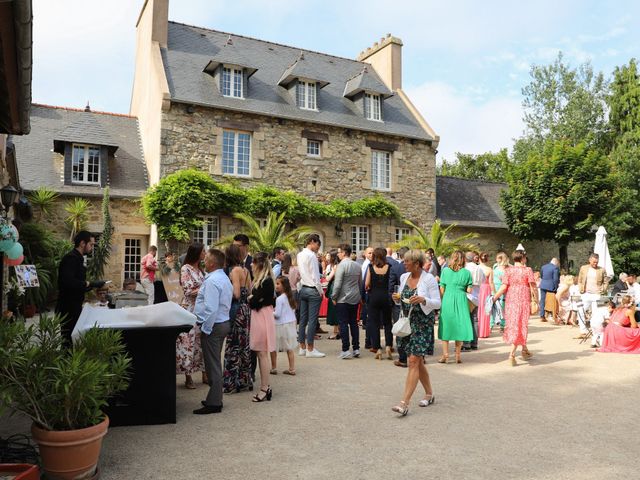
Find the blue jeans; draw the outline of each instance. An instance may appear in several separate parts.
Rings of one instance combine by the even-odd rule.
[[[298,342],[301,344],[313,345],[322,298],[316,288],[303,286],[299,293],[299,300],[300,320],[298,334]]]
[[[357,304],[338,303],[336,306],[336,313],[339,323],[340,333],[342,344],[342,351],[345,352],[349,350],[349,332],[351,335],[351,345],[353,350],[359,350],[359,331],[357,323]]]

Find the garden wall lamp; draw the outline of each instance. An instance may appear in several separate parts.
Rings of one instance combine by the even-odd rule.
[[[5,216],[9,213],[7,212],[16,201],[18,197],[19,193],[17,189],[11,185],[8,185],[0,189],[0,199],[4,208]]]

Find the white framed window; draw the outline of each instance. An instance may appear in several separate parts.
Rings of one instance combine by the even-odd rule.
[[[243,73],[242,69],[231,67],[223,67],[222,74],[222,92],[223,96],[237,98],[243,98]]]
[[[241,176],[250,176],[251,147],[251,134],[246,132],[242,132],[223,130],[222,172],[225,174]]]
[[[395,241],[398,242],[402,241],[405,237],[410,235],[410,229],[408,228],[396,228],[395,231]]]
[[[216,216],[201,216],[200,218],[204,220],[204,224],[196,228],[192,233],[192,238],[194,242],[199,242],[206,246],[210,246],[219,241],[219,218]]]
[[[316,82],[298,81],[296,88],[296,102],[298,107],[302,109],[317,110],[316,93]]]
[[[124,279],[133,278],[138,282],[140,281],[140,276],[142,253],[142,238],[124,238],[125,245],[124,254],[124,263],[123,267]]]
[[[375,94],[365,93],[364,98],[364,104],[365,118],[370,119],[368,120],[382,121],[381,110],[381,100],[380,95]]]
[[[101,176],[100,167],[100,147],[89,145],[73,144],[72,151],[72,183],[78,183],[94,185],[99,185]]]
[[[314,157],[320,157],[321,155],[321,142],[316,140],[309,140],[308,138],[307,143],[307,156]]]
[[[351,227],[351,242],[352,250],[358,253],[367,248],[369,244],[369,226],[361,226],[355,225]]]
[[[390,161],[391,153],[384,151],[372,150],[371,175],[373,189],[382,190],[390,190],[391,186],[390,184],[391,168]]]
[[[267,219],[265,218],[256,218],[255,220],[261,228],[266,228],[267,223]]]

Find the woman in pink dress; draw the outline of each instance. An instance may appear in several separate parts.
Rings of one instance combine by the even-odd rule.
[[[494,303],[501,295],[506,293],[505,298],[505,307],[504,316],[506,321],[503,336],[503,340],[512,346],[509,357],[512,367],[517,365],[515,355],[518,346],[522,346],[522,359],[527,360],[532,356],[527,347],[528,321],[531,314],[531,303],[532,299],[537,303],[538,299],[536,282],[531,268],[525,266],[523,261],[525,254],[520,251],[516,251],[511,255],[514,265],[506,270],[502,278],[503,283],[492,299]]]
[[[478,305],[478,338],[486,338],[490,336],[491,328],[491,311],[486,309],[485,303],[487,298],[492,295],[493,273],[493,269],[486,264],[489,262],[489,254],[483,251],[480,255],[480,263],[479,268],[484,272],[484,282],[480,285]]]
[[[208,383],[206,376],[200,338],[200,327],[196,324],[189,332],[180,334],[176,341],[176,374],[185,374],[185,387],[189,389],[196,388],[191,375],[197,372],[202,372],[202,383]],[[180,306],[193,313],[195,308],[195,301],[204,278],[204,274],[199,266],[205,255],[203,243],[192,243],[189,247],[185,256],[184,264],[181,268],[180,283],[183,289],[184,295]]]
[[[621,306],[617,308],[612,304],[610,306],[611,313],[608,324],[603,333],[602,346],[598,351],[600,352],[619,353],[631,353],[640,354],[640,330],[635,319],[635,306],[632,297],[625,295],[621,301]]]

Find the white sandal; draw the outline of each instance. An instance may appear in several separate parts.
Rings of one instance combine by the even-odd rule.
[[[425,397],[424,399],[420,400],[419,405],[421,407],[426,407],[434,403],[435,401],[435,397],[433,394],[428,398]]]

